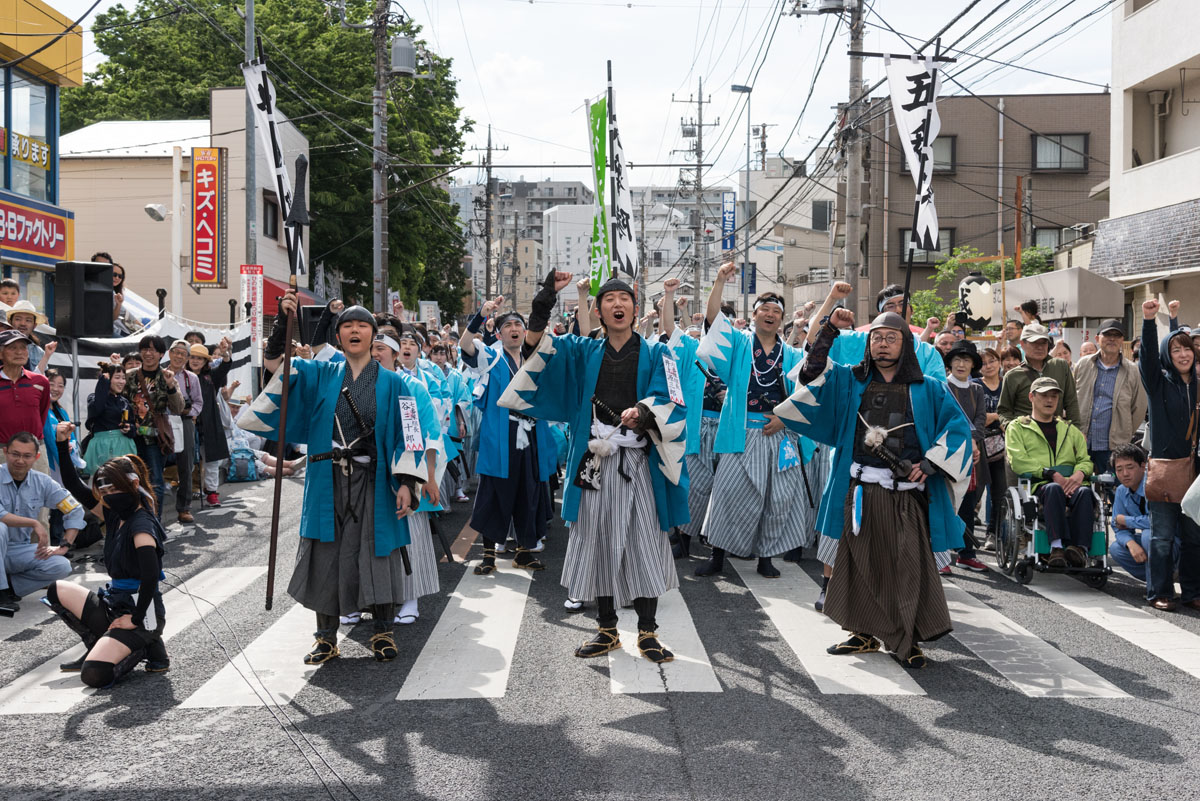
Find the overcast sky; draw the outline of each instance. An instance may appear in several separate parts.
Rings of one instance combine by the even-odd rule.
[[[803,119],[799,116],[817,66],[837,20],[836,15],[780,16],[779,10],[793,0],[630,0],[404,0],[404,9],[424,28],[422,36],[436,53],[453,58],[463,112],[477,124],[467,144],[482,147],[490,121],[495,144],[510,148],[494,157],[501,178],[588,180],[586,170],[553,167],[588,161],[583,101],[605,91],[605,60],[612,60],[619,126],[628,159],[635,163],[676,163],[689,157],[670,152],[683,146],[679,121],[694,116],[697,106],[670,102],[695,98],[698,78],[705,82],[705,121],[720,120],[720,125],[705,130],[706,162],[715,161],[705,178],[707,185],[734,184],[745,158],[745,100],[730,91],[730,84],[753,84],[752,123],[768,125],[768,151],[798,158],[808,153],[848,91],[848,29],[841,23]],[[1112,0],[984,0],[943,35],[947,46],[962,36],[959,77],[974,93],[1102,92],[1110,77],[1111,12],[1123,4]],[[866,50],[909,52],[913,48],[886,27],[923,41],[948,23],[971,0],[867,0]],[[633,184],[675,184],[679,170],[642,168],[632,172]],[[89,0],[49,0],[60,11],[73,18],[90,6]],[[984,55],[1073,80],[977,61]],[[93,69],[99,58],[89,34],[84,42],[85,69]],[[882,75],[882,62],[868,59],[863,76],[872,83]],[[477,170],[458,172],[460,180],[478,181]],[[538,164],[547,166],[504,169],[503,164]],[[963,92],[947,81],[943,94]]]

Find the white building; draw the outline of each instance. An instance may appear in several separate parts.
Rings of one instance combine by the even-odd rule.
[[[447,188],[452,203],[457,205],[457,217],[460,228],[466,237],[465,242],[467,253],[463,261],[463,269],[472,282],[478,302],[483,291],[485,267],[483,230],[485,187],[481,184],[463,182],[450,184]]]
[[[1181,301],[1186,323],[1200,320],[1200,18],[1194,0],[1126,0],[1113,11],[1110,177],[1097,191],[1108,191],[1111,217],[1098,224],[1090,268],[1127,286],[1127,323],[1140,327],[1140,302],[1159,293]]]
[[[546,270],[570,272],[579,278],[590,274],[590,244],[593,227],[594,205],[565,205],[549,208],[543,212],[542,262]],[[576,293],[575,288],[567,288],[560,296],[560,301],[566,306],[565,296],[573,297]]]

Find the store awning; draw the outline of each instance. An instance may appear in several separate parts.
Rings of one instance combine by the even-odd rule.
[[[278,311],[278,299],[289,290],[288,283],[263,276],[263,297],[264,315],[269,318],[274,318]],[[320,302],[315,295],[307,289],[298,288],[299,306],[313,305]]]
[[[1038,303],[1040,317],[1046,321],[1083,318],[1123,318],[1125,289],[1121,284],[1082,268],[1070,268],[1012,280],[1006,282],[1006,305],[1009,310],[1030,299]],[[1000,283],[992,284],[995,310],[1003,311]],[[996,313],[993,321],[998,325],[1006,316]]]

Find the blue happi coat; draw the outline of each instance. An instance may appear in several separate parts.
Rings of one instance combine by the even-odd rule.
[[[742,453],[745,448],[747,407],[746,401],[753,364],[754,333],[751,329],[742,330],[735,328],[725,314],[719,314],[699,343],[698,354],[728,388],[722,406],[714,448],[714,453]],[[805,352],[781,341],[784,393],[793,393],[797,373]],[[815,449],[813,442],[801,438],[801,450],[803,461],[808,463]]]
[[[855,435],[862,396],[869,382],[857,380],[850,367],[828,359],[824,371],[807,385],[799,385],[790,397],[776,408],[776,413],[790,429],[836,448],[832,469],[822,496],[816,527],[818,533],[839,540],[843,530],[845,500],[850,488]],[[908,385],[918,442],[925,457],[947,474],[930,476],[926,481],[930,501],[929,522],[932,550],[938,552],[962,548],[964,525],[956,512],[967,490],[972,460],[971,425],[943,381],[927,380]]]
[[[439,484],[448,460],[446,454],[446,443],[435,406],[426,384],[422,381],[406,373],[396,373],[404,384],[406,393],[417,399],[419,417],[426,455],[431,450],[436,451],[434,481]],[[432,512],[443,511],[445,507],[439,504],[433,504],[423,492],[416,512]]]
[[[512,380],[500,401],[500,405],[533,417],[569,423],[568,472],[562,507],[562,519],[571,522],[577,520],[581,491],[573,481],[590,440],[593,410],[592,403],[607,340],[603,338],[592,339],[569,334],[558,337],[543,335],[536,350]],[[640,347],[637,382],[638,402],[645,405],[655,418],[657,430],[647,432],[655,447],[649,456],[649,467],[660,529],[665,531],[689,521],[687,502],[688,481],[684,459],[687,432],[685,410],[670,400],[663,359],[674,360],[673,355],[665,345],[638,337],[635,345]]]
[[[482,412],[476,470],[479,474],[504,479],[509,476],[509,410],[499,405],[499,401],[515,376],[511,370],[511,364],[500,345],[485,345],[479,340],[475,340],[475,354],[469,355],[463,349],[462,358],[468,375],[475,379],[475,404]],[[557,470],[557,449],[547,422],[539,419],[534,426],[538,460],[538,481],[547,481]]]
[[[239,426],[266,438],[306,444],[309,455],[332,451],[336,404],[347,367],[346,362],[322,362],[294,358],[291,364],[287,429],[282,437],[279,431],[279,406],[282,389],[282,368],[277,370],[272,380],[239,421]],[[397,476],[409,476],[422,484],[429,479],[425,449],[408,451],[405,446],[398,398],[414,393],[399,376],[380,367],[376,387],[376,414],[374,433],[377,454],[374,485],[375,556],[383,557],[411,542],[407,521],[396,517],[396,493],[400,486]],[[309,462],[305,483],[300,528],[300,537],[327,542],[335,540],[332,460]],[[418,396],[419,413],[422,404]],[[423,423],[426,412],[420,414]]]
[[[676,359],[686,406],[686,424],[687,428],[686,455],[698,455],[700,451],[700,431],[703,409],[703,398],[706,380],[705,376],[697,363],[700,341],[681,332],[680,327],[675,327],[667,343]]]

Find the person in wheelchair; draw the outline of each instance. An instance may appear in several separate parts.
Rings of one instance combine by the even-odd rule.
[[[1093,492],[1084,484],[1093,469],[1085,437],[1076,426],[1055,414],[1063,390],[1054,378],[1043,376],[1033,381],[1029,395],[1032,413],[1013,420],[1006,430],[1006,454],[1014,474],[1031,476],[1034,495],[1038,501],[1051,543],[1051,552],[1044,557],[1051,568],[1086,567],[1092,538],[1095,509]]]

